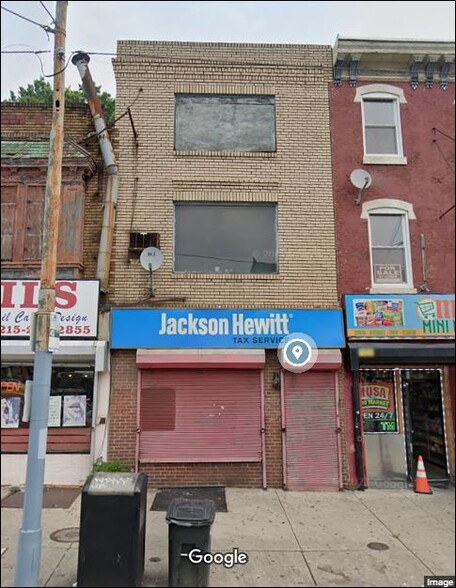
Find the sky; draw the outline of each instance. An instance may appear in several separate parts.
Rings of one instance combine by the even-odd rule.
[[[454,41],[455,17],[455,1],[384,1],[380,2],[252,1],[69,1],[68,9],[66,50],[68,59],[73,51],[115,53],[117,40],[147,40],[319,44],[333,45],[337,37],[431,40]],[[26,86],[39,76],[52,74],[52,53],[41,54],[40,58],[33,54],[8,54],[3,51],[52,51],[54,40],[39,26],[26,21],[1,9],[1,99],[9,98],[10,91],[16,92],[20,86]],[[55,1],[3,1],[0,5],[42,25],[51,25],[51,19],[44,6],[55,16]],[[95,83],[115,96],[115,81],[110,56],[92,55],[89,68]],[[80,81],[76,68],[70,61],[65,73],[65,85],[76,89]],[[52,84],[52,77],[47,78]]]

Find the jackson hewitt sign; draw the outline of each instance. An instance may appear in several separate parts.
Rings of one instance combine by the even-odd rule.
[[[202,309],[114,309],[112,313],[111,348],[276,348],[284,336],[296,332],[305,333],[312,337],[319,347],[334,347],[339,348],[344,346],[342,315],[340,310],[267,309],[263,310],[239,309],[228,310]]]

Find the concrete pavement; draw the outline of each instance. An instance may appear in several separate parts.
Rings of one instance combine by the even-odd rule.
[[[455,489],[434,489],[434,495],[416,495],[410,490],[369,490],[364,492],[310,493],[287,492],[279,490],[226,489],[228,513],[217,513],[212,530],[212,552],[231,552],[235,546],[248,554],[249,563],[229,569],[219,565],[211,565],[209,584],[213,587],[384,586],[423,586],[424,575],[455,575]],[[41,565],[41,587],[71,587],[76,583],[78,543],[59,543],[50,539],[50,534],[59,529],[79,527],[80,497],[67,509],[43,509],[43,539]],[[168,529],[164,512],[148,511],[144,587],[167,586],[167,546]],[[7,550],[2,554],[1,571],[2,587],[13,587],[18,530],[22,519],[22,509],[2,508],[1,546]],[[371,543],[382,543],[387,549],[375,550],[367,546]],[[148,490],[148,509],[156,492]],[[2,497],[8,490],[2,487]]]

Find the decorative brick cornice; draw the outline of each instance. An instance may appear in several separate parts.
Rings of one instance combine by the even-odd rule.
[[[446,89],[449,83],[454,81],[454,70],[455,50],[453,42],[426,41],[408,40],[352,39],[338,38],[333,50],[333,77],[335,86],[339,86],[346,80],[350,86],[356,86],[358,82],[363,81],[385,80],[392,81],[408,81],[414,90],[423,82],[426,88],[433,88],[435,72],[439,72],[440,88]]]

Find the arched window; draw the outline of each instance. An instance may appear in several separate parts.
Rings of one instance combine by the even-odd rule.
[[[362,109],[364,155],[363,162],[375,164],[406,164],[408,160],[404,157],[400,118],[400,104],[406,102],[403,90],[386,84],[371,84],[364,86],[358,87],[355,96],[355,102],[361,102]]]
[[[413,286],[413,278],[409,229],[409,221],[416,218],[411,204],[403,201],[392,199],[380,199],[364,203],[361,217],[368,220],[369,239],[371,267],[372,293],[416,292]]]

